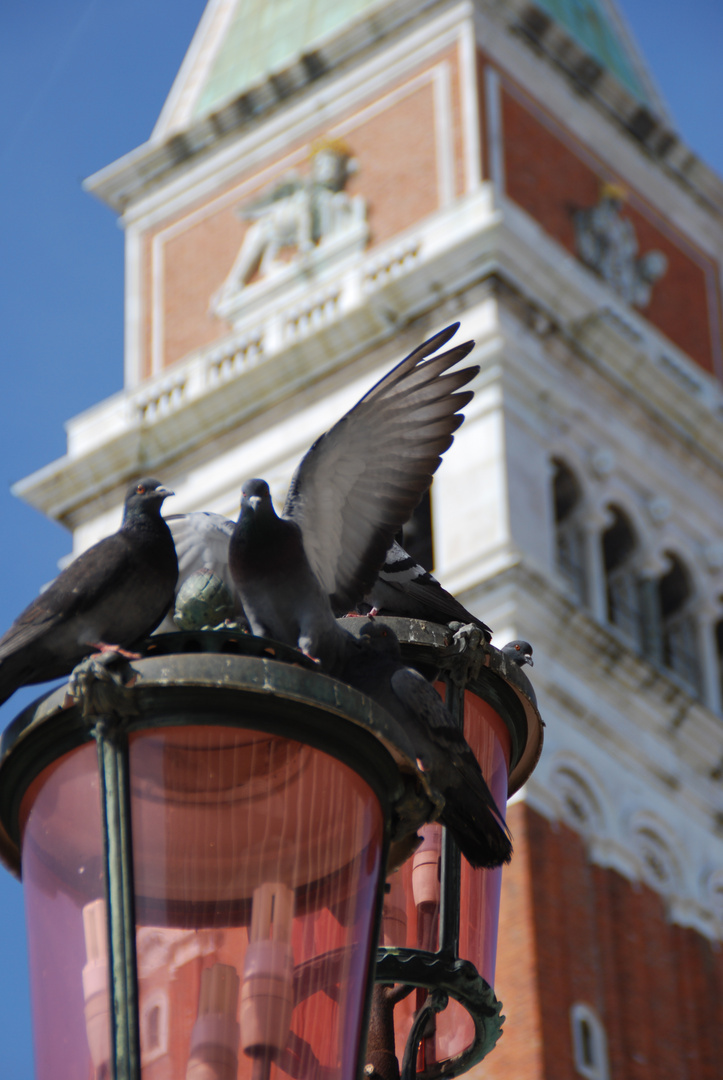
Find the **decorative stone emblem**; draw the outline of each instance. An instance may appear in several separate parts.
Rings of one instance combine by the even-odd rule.
[[[363,251],[368,235],[365,201],[361,195],[350,196],[344,189],[357,167],[348,146],[340,139],[322,139],[311,146],[309,175],[302,175],[294,170],[268,189],[261,197],[239,208],[238,215],[251,223],[231,271],[212,304],[214,312],[224,318],[233,319],[242,308],[246,309],[253,299],[265,297],[280,283],[286,284],[303,274],[322,270],[328,262],[352,251]]]
[[[667,258],[661,251],[653,250],[638,257],[638,242],[633,223],[621,214],[625,199],[625,191],[616,185],[604,184],[601,188],[599,201],[596,206],[574,212],[576,248],[579,258],[602,277],[625,301],[636,307],[645,308],[650,301],[653,286],[667,271]]]

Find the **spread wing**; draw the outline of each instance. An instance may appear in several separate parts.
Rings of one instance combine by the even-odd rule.
[[[292,480],[283,514],[301,526],[306,554],[317,576],[332,599],[332,606],[349,610],[370,590],[394,536],[419,502],[464,416],[459,412],[472,398],[471,391],[457,392],[479,372],[476,366],[453,372],[448,371],[472,350],[474,342],[463,343],[437,356],[432,355],[452,337],[460,324],[454,324],[422,344],[380,381],[327,433],[319,438],[303,458]]]
[[[170,515],[165,518],[173,537],[179,564],[179,586],[196,570],[207,569],[223,580],[231,591],[235,591],[228,564],[228,552],[229,544],[236,523],[218,514],[207,512],[195,512],[186,514]]]

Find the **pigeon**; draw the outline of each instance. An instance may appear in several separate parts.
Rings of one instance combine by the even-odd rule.
[[[445,624],[456,622],[476,626],[482,633],[487,642],[491,641],[492,631],[485,623],[466,609],[453,595],[446,591],[435,577],[411,557],[395,539],[387,552],[384,563],[365,601],[371,608],[371,615],[389,615],[420,619]]]
[[[478,627],[488,642],[492,631],[442,587],[435,577],[412,558],[395,539],[388,550],[378,576],[364,602],[362,614],[381,614],[423,619],[439,623],[457,622]],[[176,598],[192,575],[202,570],[209,572],[222,581],[229,591],[235,610],[235,621],[245,623],[241,600],[230,572],[228,556],[229,544],[236,523],[218,514],[207,511],[165,516],[175,542],[179,568]],[[174,631],[177,625],[170,612],[155,633]],[[339,608],[334,614],[341,615],[347,613]]]
[[[529,642],[522,640],[513,640],[505,645],[501,650],[502,653],[516,664],[521,667],[527,664],[532,667],[534,664],[532,657],[533,648]]]
[[[241,600],[230,572],[228,555],[229,544],[236,523],[220,514],[199,511],[185,514],[168,515],[165,519],[173,536],[178,562],[178,579],[175,592],[177,598],[186,582],[200,571],[208,571],[223,583],[229,594],[229,601],[233,609],[234,621],[245,626]],[[157,629],[157,633],[174,631],[179,627],[174,620],[172,608]]]
[[[145,478],[131,484],[126,495],[122,525],[118,532],[104,539],[80,555],[18,617],[0,641],[0,702],[4,701],[20,686],[63,677],[95,650],[100,652],[113,651],[126,656],[125,648],[149,635],[163,618],[171,603],[178,574],[176,554],[171,533],[160,514],[162,502],[173,493],[154,479]]]
[[[333,610],[352,610],[370,590],[397,532],[419,502],[463,418],[459,410],[471,400],[471,391],[458,392],[479,372],[477,366],[451,372],[450,368],[470,352],[474,342],[463,343],[437,356],[431,355],[450,340],[460,324],[454,324],[423,343],[381,380],[336,424],[313,444],[294,473],[281,518],[276,515],[266,482],[256,478],[243,485],[240,514],[229,548],[229,565],[253,632],[299,646],[331,675],[344,653],[344,633],[334,619]]]
[[[235,528],[229,552],[230,569],[241,595],[245,614],[253,634],[296,646],[319,662],[326,674],[335,674],[344,654],[346,633],[337,622],[329,600],[307,557],[301,528],[294,520],[276,516],[267,482],[254,478],[243,486],[239,519]]]
[[[445,805],[439,819],[449,830],[466,858],[473,867],[492,868],[511,861],[512,845],[507,827],[483,776],[473,752],[436,691],[419,672],[403,663],[398,639],[390,627],[375,619],[362,627],[359,638],[347,643],[345,661],[339,678],[381,705],[401,724],[413,743],[420,768],[427,774],[432,785],[444,796]]]

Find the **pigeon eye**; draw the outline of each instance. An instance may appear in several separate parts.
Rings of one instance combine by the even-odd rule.
[[[145,493],[146,491],[146,487],[142,484],[138,484],[136,490],[137,493],[141,495]]]

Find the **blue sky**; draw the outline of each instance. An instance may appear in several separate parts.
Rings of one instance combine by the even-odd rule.
[[[0,557],[6,569],[0,600],[0,633],[56,572],[57,561],[69,551],[68,533],[9,495],[9,484],[65,453],[64,421],[122,387],[123,243],[112,213],[81,190],[81,180],[147,139],[203,10],[203,0],[61,0],[30,0],[21,4],[4,3],[0,17],[0,185],[4,210],[0,263],[0,307],[2,383],[0,402]],[[686,142],[719,172],[723,174],[723,64],[723,5],[715,0],[623,0],[622,8]],[[22,888],[0,868],[0,909],[4,921],[0,955],[0,1073],[4,1080],[31,1080],[33,1075]],[[0,709],[0,727],[4,727],[38,691],[22,691]]]

